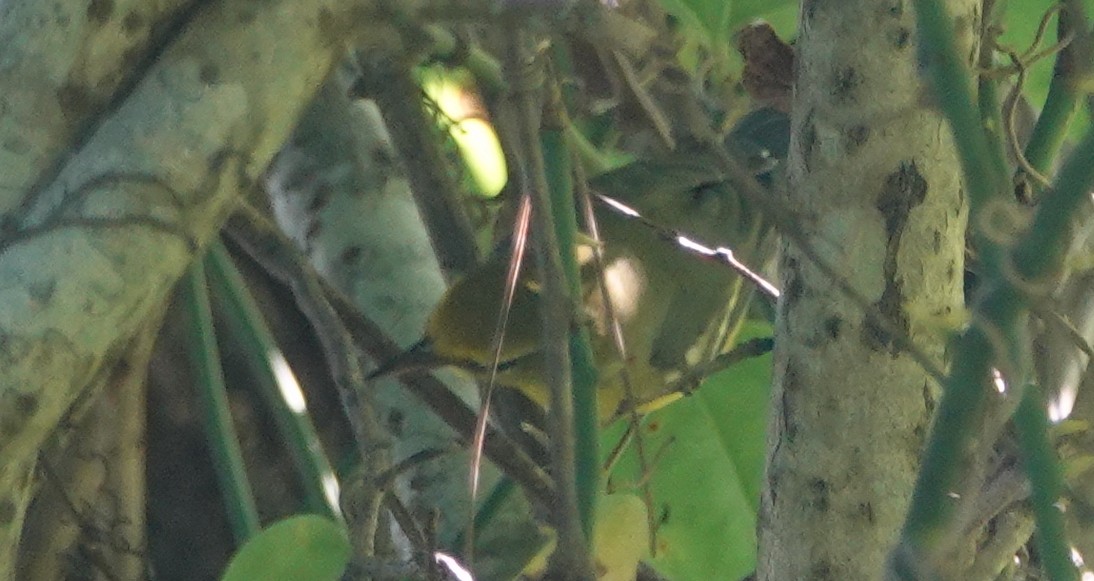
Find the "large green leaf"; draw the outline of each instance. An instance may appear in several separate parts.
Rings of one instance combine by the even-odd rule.
[[[791,39],[796,36],[797,18],[799,7],[799,1],[783,0],[734,0],[733,10],[727,24],[731,31],[758,19],[764,20],[771,24],[783,39]]]
[[[348,562],[350,554],[350,545],[343,525],[325,517],[314,515],[297,515],[282,520],[270,526],[252,538],[235,554],[221,581],[332,581],[340,578]]]
[[[743,363],[710,378],[696,394],[650,415],[642,429],[647,457],[657,457],[650,480],[654,501],[654,517],[663,519],[657,535],[657,554],[652,563],[662,573],[674,580],[710,579],[737,579],[754,570],[756,549],[755,527],[763,465],[767,410],[771,379],[771,359],[769,355]],[[641,476],[633,444],[613,470],[611,484],[619,490],[633,484]],[[746,329],[741,339],[770,335],[770,326],[755,324]]]

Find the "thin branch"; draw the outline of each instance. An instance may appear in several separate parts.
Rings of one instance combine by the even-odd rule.
[[[424,403],[467,442],[472,441],[475,427],[476,414],[442,382],[427,373],[413,371],[399,374],[399,379],[409,392]],[[526,492],[542,506],[549,506],[553,497],[553,486],[543,470],[525,453],[500,432],[489,428],[485,442],[485,452],[487,457],[523,486]],[[391,360],[402,352],[401,348],[384,334],[378,326],[366,317],[339,291],[324,281],[320,281],[323,295],[333,307],[356,346],[370,357],[382,361]],[[251,222],[251,226],[239,229],[237,234],[253,237],[250,247],[266,247],[277,252],[297,252],[292,243],[258,212],[246,207],[229,221],[230,225],[246,221]]]
[[[1068,129],[1078,110],[1079,101],[1078,80],[1081,73],[1083,49],[1087,44],[1079,37],[1074,36],[1077,31],[1081,32],[1086,25],[1082,13],[1075,13],[1075,6],[1069,4],[1066,10],[1059,13],[1057,24],[1057,39],[1074,38],[1058,55],[1054,67],[1048,95],[1031,133],[1023,155],[1032,167],[1043,173],[1049,173],[1051,162],[1057,155],[1064,141]],[[1015,175],[1014,182],[1019,185],[1025,178],[1020,173]],[[1031,202],[1036,200],[1036,192],[1032,192],[1027,196]]]
[[[423,93],[411,76],[411,63],[401,56],[388,53],[360,53],[357,58],[364,74],[351,91],[355,97],[369,97],[376,101],[400,158],[406,166],[406,173],[416,202],[429,232],[433,248],[446,278],[450,280],[470,271],[478,262],[474,232],[460,202],[460,191],[442,152],[436,124],[427,114],[422,101]]]
[[[1015,506],[1013,510],[999,516],[991,534],[985,544],[977,548],[975,559],[962,577],[971,581],[994,581],[1015,558],[1015,554],[1028,542],[1035,528],[1034,522],[1027,510]]]
[[[544,340],[542,350],[547,383],[550,387],[549,431],[551,444],[550,448],[556,495],[552,521],[559,535],[559,546],[554,555],[552,570],[576,579],[594,579],[590,554],[592,514],[579,514],[581,508],[576,490],[575,453],[571,367],[568,340],[572,309],[565,284],[566,277],[561,264],[561,252],[555,225],[539,133],[541,108],[538,90],[543,86],[542,71],[536,69],[531,33],[522,29],[509,36],[507,71],[513,85],[512,105],[514,117],[510,135],[519,136],[515,143],[521,145],[523,162],[516,172],[519,190],[532,194],[534,237],[543,287],[541,292]]]
[[[263,237],[256,221],[243,219],[237,213],[229,222],[227,231],[234,241],[271,274],[289,286],[301,310],[309,320],[320,342],[354,436],[362,463],[364,478],[361,486],[344,487],[343,507],[358,556],[367,557],[373,555],[383,492],[374,479],[390,467],[391,442],[389,436],[380,425],[370,392],[365,386],[364,373],[347,329],[325,294],[319,278],[298,253],[289,251],[290,247],[270,243],[271,239]],[[344,493],[356,490],[360,495],[348,500]],[[357,514],[345,510],[347,506],[353,507]]]
[[[1022,464],[1030,484],[1031,493],[1030,498],[1037,529],[1035,537],[1039,558],[1051,581],[1065,581],[1075,579],[1079,575],[1071,558],[1062,509],[1058,504],[1065,491],[1062,470],[1050,438],[1045,401],[1039,386],[1026,385],[1022,394],[1022,399],[1013,419],[1022,454]]]
[[[1011,254],[1002,259],[1011,261],[1012,276],[1004,276],[999,264],[990,265],[986,294],[976,306],[979,321],[990,322],[990,326],[974,325],[958,339],[955,358],[937,414],[936,422],[918,478],[903,536],[905,543],[930,554],[938,549],[936,533],[950,517],[954,502],[947,495],[954,485],[960,467],[954,455],[965,449],[972,420],[982,409],[986,392],[985,382],[993,365],[998,365],[1009,352],[998,352],[987,332],[987,328],[998,329],[1007,341],[1028,310],[1030,297],[1024,296],[1013,278],[1019,277],[1025,285],[1050,280],[1057,272],[1062,262],[1073,231],[1072,219],[1078,206],[1087,199],[1089,189],[1094,180],[1094,131],[1090,131],[1058,174],[1055,186],[1041,203],[1031,226],[1018,241]],[[902,557],[916,559],[915,555],[905,547]]]
[[[761,356],[772,351],[774,344],[774,337],[763,337],[749,340],[739,344],[729,351],[718,355],[711,360],[688,369],[686,373],[668,386],[666,393],[682,393],[689,396],[703,379],[745,360]]]

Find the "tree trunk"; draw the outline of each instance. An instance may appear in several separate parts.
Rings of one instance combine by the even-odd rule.
[[[141,25],[152,11],[116,9],[111,2],[75,3],[73,15],[37,2],[9,2],[4,5],[0,42],[6,59],[0,78],[0,157],[2,229],[0,243],[0,580],[9,578],[29,496],[32,468],[42,443],[93,378],[121,356],[127,341],[162,303],[199,248],[216,233],[240,191],[254,181],[290,131],[298,113],[325,76],[350,30],[344,13],[363,3],[321,1],[253,3],[225,0],[189,12],[162,37],[150,40]],[[120,41],[119,29],[131,30],[136,47]],[[137,78],[132,87],[117,84],[117,78]],[[105,82],[93,73],[106,66]]]
[[[936,384],[902,345],[906,338],[933,360],[942,361],[944,338],[932,330],[961,306],[966,207],[950,131],[940,113],[925,104],[928,89],[918,72],[915,21],[911,3],[901,0],[848,0],[839,2],[805,1],[800,14],[787,202],[797,210],[801,230],[812,247],[870,305],[868,309],[848,296],[793,242],[786,243],[780,265],[783,295],[778,316],[772,415],[769,431],[766,485],[760,507],[758,579],[879,579],[903,521],[935,399]],[[959,43],[971,56],[980,16],[975,0],[951,0],[950,13],[958,16]]]

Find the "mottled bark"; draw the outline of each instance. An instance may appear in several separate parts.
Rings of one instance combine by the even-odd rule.
[[[57,82],[55,75],[68,69],[49,66],[50,49],[35,46],[39,39],[76,37],[128,15],[115,13],[110,2],[82,3],[83,10],[59,19],[43,3],[42,14],[34,15],[34,2],[7,2],[3,8],[3,74],[16,77],[0,85],[0,127],[5,152],[0,161],[5,177],[0,235],[0,554],[0,578],[9,578],[28,497],[28,477],[42,442],[91,379],[120,356],[127,341],[159,306],[200,247],[215,233],[243,187],[256,178],[290,131],[298,112],[327,73],[347,31],[345,11],[365,4],[325,1],[251,3],[229,0],[202,5],[165,45],[122,51],[112,64],[121,71],[150,54],[157,55],[130,89],[105,100],[115,105],[91,122],[84,116],[95,109],[82,80],[69,85]],[[74,118],[83,131],[61,131],[49,123]],[[12,178],[20,164],[27,164],[33,174]]]
[[[89,136],[102,111],[118,102],[170,41],[179,33],[181,24],[191,17],[194,0],[170,0],[151,2],[144,0],[87,1],[63,2],[9,1],[0,6],[0,51],[4,56],[0,69],[0,211],[9,212],[15,208],[28,188],[47,186],[64,155]]]
[[[347,83],[332,77],[318,95],[289,143],[271,166],[267,186],[279,224],[301,247],[318,271],[355,301],[356,305],[402,345],[410,345],[420,339],[429,313],[446,287],[403,171],[374,103],[349,100]],[[404,472],[396,484],[401,496],[418,516],[436,508],[440,517],[437,532],[442,543],[464,528],[469,512],[468,455],[453,453],[428,462],[419,463]],[[384,422],[395,436],[395,462],[429,450],[457,448],[456,434],[391,378],[373,381],[372,389]],[[473,399],[477,395],[474,384],[452,378],[451,384]]]
[[[805,1],[800,16],[787,202],[798,212],[801,228],[814,247],[891,326],[934,360],[942,361],[944,341],[937,328],[962,305],[962,275],[966,215],[959,168],[948,127],[940,114],[925,103],[926,87],[918,72],[915,20],[910,3],[903,0],[862,0],[838,2]],[[766,483],[761,505],[759,579],[879,579],[903,521],[935,397],[934,381],[901,347],[897,338],[836,287],[793,243],[786,244],[780,266],[783,295],[778,316],[772,420],[769,431]],[[979,17],[977,1],[951,1],[960,38],[971,59]]]
[[[38,471],[38,493],[28,512],[19,554],[18,579],[62,579],[95,577],[95,570],[107,572],[114,579],[141,579],[146,573],[145,504],[145,383],[153,347],[162,318],[154,315],[129,346],[125,355],[101,377],[102,394],[77,402],[43,452]]]

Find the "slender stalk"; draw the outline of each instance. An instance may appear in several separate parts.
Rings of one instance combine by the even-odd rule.
[[[195,263],[179,288],[183,304],[187,313],[186,326],[190,355],[198,378],[197,385],[198,393],[205,416],[205,428],[210,451],[227,512],[236,540],[241,544],[260,530],[260,521],[230,411],[215,335],[203,268],[200,263]]]
[[[981,121],[981,126],[988,139],[988,143],[1002,149],[1005,142],[1005,126],[1003,116],[1003,109],[1000,105],[999,90],[999,81],[981,73],[978,78],[977,93],[977,105]],[[1001,11],[994,0],[984,2],[984,10],[983,21],[979,33],[982,39],[987,37],[986,30],[996,24]],[[977,66],[982,71],[987,71],[991,69],[995,52],[995,46],[988,43],[982,43],[980,47]],[[1000,151],[999,157],[1004,156]]]
[[[1049,429],[1044,400],[1037,385],[1026,385],[1020,404],[1014,416],[1014,424],[1022,451],[1023,465],[1031,486],[1031,498],[1036,527],[1035,535],[1039,558],[1050,581],[1068,581],[1076,579],[1078,573],[1071,557],[1064,525],[1063,514],[1058,504],[1065,487],[1061,469],[1048,433]]]
[[[516,481],[509,477],[503,476],[494,484],[489,493],[485,495],[474,516],[473,526],[468,530],[475,531],[487,530],[496,517],[500,516],[500,512],[505,503],[516,489]],[[466,546],[465,531],[460,532],[451,546],[460,547]]]
[[[1025,157],[1032,167],[1043,175],[1050,173],[1050,165],[1059,152],[1067,135],[1068,129],[1078,110],[1079,100],[1076,75],[1078,68],[1077,61],[1082,57],[1077,53],[1081,44],[1073,43],[1061,50],[1056,59],[1047,97],[1024,152]],[[1073,14],[1068,10],[1063,10],[1058,14],[1057,33],[1057,40],[1061,41],[1075,32],[1075,22],[1082,16]]]
[[[943,528],[952,515],[954,504],[948,493],[956,488],[960,465],[956,456],[969,443],[969,429],[983,403],[988,375],[993,364],[1007,355],[996,350],[1007,346],[995,344],[989,334],[1007,339],[1010,331],[1023,322],[1030,297],[1021,294],[1018,287],[1042,286],[1055,275],[1063,260],[1073,229],[1071,221],[1094,181],[1094,129],[1085,137],[1060,172],[1055,187],[1046,194],[1030,228],[1021,238],[1010,257],[1012,272],[990,271],[987,281],[989,291],[976,306],[974,325],[958,339],[952,371],[944,383],[945,390],[939,406],[936,422],[917,481],[903,534],[905,542],[920,550],[935,550]]]
[[[585,535],[576,489],[575,444],[571,365],[569,349],[570,319],[576,304],[566,288],[561,249],[555,225],[540,135],[541,104],[537,91],[542,85],[542,71],[527,69],[526,55],[531,54],[529,32],[519,31],[511,37],[510,54],[513,58],[510,64],[515,86],[513,99],[517,116],[516,132],[522,145],[521,190],[532,194],[534,236],[543,286],[542,290],[544,338],[543,355],[550,394],[549,428],[557,504],[553,520],[559,536],[559,543],[552,566],[554,571],[574,579],[593,579],[589,545],[591,538]]]
[[[291,410],[270,357],[281,357],[279,349],[254,299],[223,245],[218,242],[213,244],[204,262],[209,271],[214,294],[224,305],[228,332],[243,353],[254,378],[257,392],[274,418],[279,431],[288,448],[299,475],[304,494],[305,507],[311,512],[341,518],[336,492],[328,490],[324,483],[334,482],[334,473],[306,409]]]
[[[570,336],[575,445],[575,472],[578,509],[586,538],[592,543],[597,494],[599,489],[599,447],[597,385],[598,378],[588,333],[584,326],[579,326]],[[577,224],[570,165],[570,153],[565,139],[563,126],[560,122],[557,126],[544,128],[541,137],[555,226],[562,251],[562,261],[572,298],[582,297],[580,274],[575,252]],[[545,125],[555,120],[547,119]],[[553,106],[562,106],[556,101]]]

